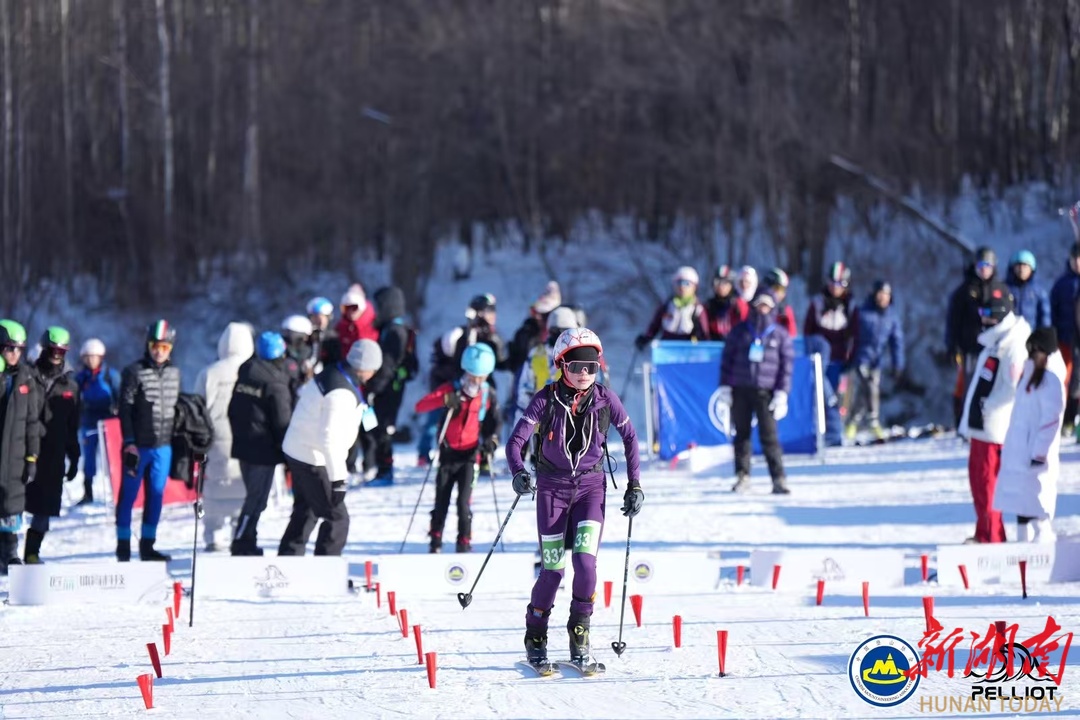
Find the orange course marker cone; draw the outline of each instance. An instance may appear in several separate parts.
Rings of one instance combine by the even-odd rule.
[[[643,596],[639,594],[630,595],[631,606],[635,617],[636,626],[641,627],[642,623],[642,610]]]
[[[153,676],[148,673],[137,676],[137,681],[146,709],[153,709]]]
[[[431,689],[436,689],[436,673],[437,669],[436,662],[436,652],[429,652],[425,654],[426,662],[426,667],[429,685]]]

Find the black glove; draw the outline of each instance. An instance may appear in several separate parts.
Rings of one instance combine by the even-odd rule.
[[[531,493],[535,494],[535,486],[533,485],[531,475],[525,470],[521,470],[513,477],[512,484],[514,490],[518,495],[522,495],[526,493]]]
[[[125,450],[123,454],[123,465],[128,474],[134,474],[138,467],[139,461],[139,455],[137,450]]]
[[[485,456],[493,456],[498,447],[498,438],[493,435],[484,440],[481,446],[481,453]]]
[[[342,480],[340,481],[336,481],[331,484],[332,489],[331,506],[336,507],[344,503],[346,494],[346,481]]]
[[[443,398],[444,406],[453,412],[460,408],[462,400],[460,394],[456,391],[445,394]]]
[[[78,473],[78,458],[69,458],[68,460],[69,464],[68,469],[65,475],[66,480],[69,481],[74,480]]]
[[[644,500],[644,494],[640,487],[627,487],[624,496],[624,501],[621,510],[624,516],[631,518],[637,515],[641,510]]]
[[[29,460],[25,463],[24,478],[24,485],[29,485],[35,481],[37,469],[37,463]]]
[[[652,339],[643,334],[637,336],[635,340],[635,346],[638,351],[642,350],[648,345],[651,340]]]

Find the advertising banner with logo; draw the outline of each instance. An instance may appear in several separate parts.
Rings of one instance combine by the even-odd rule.
[[[119,419],[112,418],[107,420],[99,422],[99,430],[107,461],[108,474],[114,504],[119,496],[123,468],[121,455],[123,442]],[[196,498],[195,491],[186,487],[184,483],[170,479],[166,484],[163,500],[164,505],[180,503],[193,503]],[[142,508],[144,500],[144,490],[141,485],[134,504],[135,509]]]
[[[228,557],[200,556],[197,566],[196,590],[198,597],[241,600],[245,599],[272,598],[310,599],[324,597],[344,596],[348,594],[348,561],[342,557],[315,556],[259,557]]]
[[[938,584],[962,587],[963,581],[959,568],[964,565],[970,585],[978,585],[1008,583],[1016,584],[1020,583],[1019,560],[1026,560],[1026,577],[1029,584],[1080,581],[1080,543],[1062,540],[1055,544],[1018,543],[946,545],[939,546],[937,553]]]
[[[172,598],[172,582],[164,563],[118,563],[114,561],[79,563],[53,563],[33,565],[13,565],[9,567],[10,579],[8,602],[13,605],[39,605],[100,604],[121,605],[164,601]]]
[[[660,458],[667,460],[693,445],[706,446],[729,444],[733,433],[728,408],[718,402],[720,360],[724,344],[720,342],[661,341],[653,343],[651,356],[655,419]],[[788,415],[777,424],[780,441],[785,453],[816,454],[818,447],[819,419],[824,413],[822,396],[816,386],[818,356],[807,357],[801,354],[801,342],[796,347]],[[753,436],[754,453],[761,453],[756,427]]]
[[[448,554],[390,555],[373,558],[376,575],[383,589],[395,591],[401,598],[441,597],[469,591],[484,561],[484,553]],[[494,552],[491,556],[480,584],[484,593],[520,593],[529,591],[535,579],[534,563],[537,556],[533,553]]]
[[[632,549],[629,560],[628,584],[629,592],[657,595],[688,593],[702,593],[719,590],[720,586],[721,563],[719,557],[711,557],[704,551],[637,551]],[[621,588],[623,576],[625,553],[619,551],[619,547],[605,545],[597,560],[598,593],[602,588],[603,581],[609,581]],[[572,560],[568,555],[563,587],[571,588],[573,575]]]
[[[775,565],[781,567],[777,589],[800,591],[815,585],[818,579],[824,579],[829,587],[861,591],[861,583],[866,581],[876,588],[895,588],[904,586],[905,557],[903,551],[886,549],[859,549],[816,548],[812,549],[772,550],[752,550],[751,555],[751,584],[755,586],[771,587]]]

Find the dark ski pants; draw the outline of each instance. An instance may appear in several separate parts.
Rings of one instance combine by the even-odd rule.
[[[240,468],[246,492],[234,536],[234,544],[245,549],[254,549],[257,545],[257,525],[262,513],[266,508],[273,483],[276,465],[263,465],[240,461]]]
[[[290,519],[279,546],[278,555],[301,556],[305,554],[307,542],[318,520],[323,519],[315,544],[315,555],[329,555],[340,556],[347,540],[350,521],[343,494],[336,503],[333,497],[332,486],[324,466],[315,466],[304,463],[287,456],[286,463],[292,475],[293,483],[294,505]]]
[[[848,374],[847,411],[848,422],[858,425],[864,417],[868,420],[871,426],[880,424],[880,397],[881,369],[872,369],[867,366],[862,366],[855,369]]]
[[[1005,542],[1005,533],[1001,512],[994,510],[994,498],[1001,462],[1002,445],[971,439],[968,464],[969,480],[976,516],[976,525],[975,540],[980,543],[994,543]]]
[[[371,433],[371,450],[373,454],[373,462],[380,476],[390,472],[393,465],[393,438],[398,416],[402,402],[403,390],[396,390],[392,389],[375,397],[373,409],[376,415],[378,423]],[[369,463],[365,461],[365,468]]]
[[[431,514],[430,534],[434,543],[436,538],[441,539],[449,509],[451,494],[456,486],[457,498],[458,542],[471,540],[471,501],[472,487],[475,475],[475,464],[471,458],[457,459],[446,458],[450,451],[444,451],[438,470],[436,481],[436,491],[435,504]]]
[[[760,443],[763,450],[772,480],[776,481],[785,477],[781,448],[778,437],[776,421],[768,407],[773,397],[773,391],[747,387],[734,387],[732,391],[731,419],[735,430],[733,443],[736,475],[750,475],[752,445],[751,438],[753,419],[756,415]]]

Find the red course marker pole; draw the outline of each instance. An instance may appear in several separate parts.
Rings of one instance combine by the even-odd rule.
[[[419,666],[424,664],[424,657],[422,647],[421,625],[417,624],[412,626],[417,652],[418,662]]]
[[[744,580],[745,566],[739,564],[736,568],[736,578],[737,586],[741,586]]]
[[[1026,582],[1026,571],[1027,563],[1026,559],[1018,560],[1022,589],[1022,596],[1025,600],[1028,596]]]
[[[150,659],[156,675],[160,679],[162,676],[161,665],[156,643],[152,642],[147,644],[147,648]]]
[[[931,619],[933,618],[934,606],[934,598],[930,596],[922,598],[925,619],[926,631],[929,632],[931,627]]]
[[[928,580],[929,571],[928,564],[928,554],[922,554],[920,558],[921,564],[921,572],[922,582],[926,583]]]
[[[718,630],[717,633],[718,653],[719,673],[720,677],[726,677],[726,653],[728,637],[728,631],[724,630]]]
[[[773,566],[772,583],[772,589],[775,590],[777,589],[780,576],[781,569],[781,565],[777,564]]]
[[[825,581],[823,578],[819,578],[817,582],[816,601],[816,605],[820,606],[822,605],[825,586]]]
[[[864,610],[864,615],[868,617],[869,615],[869,581],[862,581],[862,595]]]
[[[677,649],[681,647],[681,641],[682,619],[680,615],[675,615],[673,618],[673,625],[674,645]]]
[[[965,590],[969,590],[970,589],[968,577],[967,570],[965,565],[961,564],[958,567]]]

